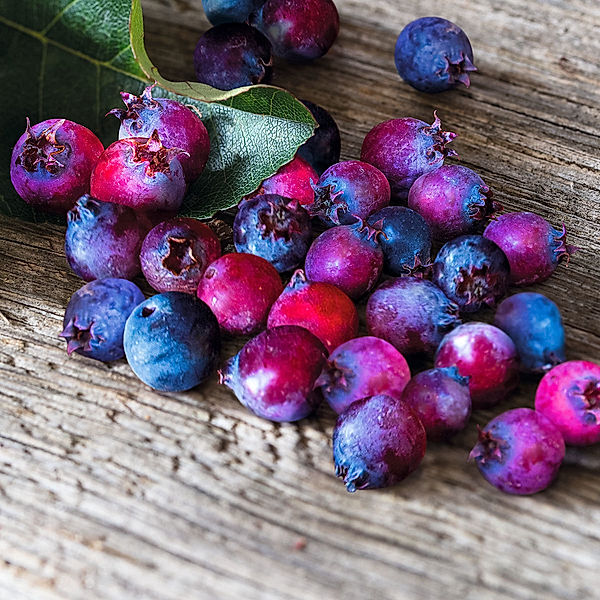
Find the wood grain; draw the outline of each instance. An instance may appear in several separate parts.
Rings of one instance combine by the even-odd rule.
[[[317,416],[294,425],[276,425],[251,416],[214,380],[188,394],[158,394],[135,380],[124,360],[107,366],[76,356],[68,358],[57,336],[68,297],[82,284],[67,268],[62,249],[63,229],[0,218],[0,597],[14,599],[294,599],[331,598],[590,599],[598,596],[597,574],[600,552],[600,448],[570,450],[558,481],[549,491],[529,499],[497,494],[465,460],[476,426],[504,408],[531,404],[536,380],[524,380],[518,394],[499,409],[475,413],[472,426],[448,445],[431,445],[421,469],[402,484],[386,491],[347,494],[332,472],[330,436],[334,418],[324,407]],[[337,45],[315,65],[293,66],[277,61],[275,83],[329,108],[343,131],[343,158],[357,158],[363,135],[381,119],[409,115],[429,120],[436,107],[446,126],[460,135],[455,143],[463,163],[479,171],[506,208],[535,210],[557,224],[564,220],[580,252],[548,282],[536,287],[560,304],[567,328],[569,357],[600,360],[599,242],[600,204],[600,145],[598,115],[600,100],[600,7],[595,0],[422,2],[338,0],[343,28]],[[395,73],[392,50],[396,35],[408,20],[430,14],[442,15],[460,24],[471,36],[479,69],[469,90],[434,96],[419,94],[401,82]],[[207,25],[197,0],[144,1],[150,55],[168,78],[193,78],[191,55],[196,39]],[[238,340],[226,343],[224,358],[241,346]]]

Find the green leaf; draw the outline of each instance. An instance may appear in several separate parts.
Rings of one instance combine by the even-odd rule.
[[[211,152],[205,172],[191,188],[184,204],[184,214],[201,218],[234,206],[242,196],[256,189],[263,180],[292,159],[298,146],[312,135],[315,124],[310,112],[288,92],[268,86],[258,86],[223,92],[198,83],[169,81],[163,78],[147,56],[144,45],[143,18],[139,0],[0,0],[0,31],[3,41],[0,51],[0,75],[6,100],[0,113],[0,212],[29,220],[39,221],[57,219],[31,209],[15,193],[9,180],[9,164],[12,147],[24,130],[26,115],[34,122],[53,117],[64,117],[91,127],[106,145],[117,138],[118,120],[103,116],[112,108],[121,104],[119,90],[139,93],[150,80],[157,80],[156,95],[168,96],[196,107],[201,113],[211,138]]]

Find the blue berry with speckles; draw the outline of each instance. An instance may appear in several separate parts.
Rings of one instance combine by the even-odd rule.
[[[250,14],[264,4],[265,0],[202,0],[202,4],[206,15],[211,24],[218,25],[228,23],[243,23],[247,21]]]

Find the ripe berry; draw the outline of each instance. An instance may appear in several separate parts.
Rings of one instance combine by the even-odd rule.
[[[321,401],[321,394],[315,387],[315,382],[319,375],[326,359],[326,352],[321,342],[312,334],[304,328],[295,326],[284,326],[268,329],[249,341],[236,356],[228,360],[224,368],[220,370],[220,383],[228,386],[234,393],[240,402],[257,416],[277,422],[286,422],[299,420],[311,414]]]
[[[341,141],[339,129],[335,121],[328,111],[322,107],[306,100],[300,100],[309,110],[312,114],[318,126],[312,137],[303,144],[298,150],[298,155],[306,161],[314,168],[318,175],[322,174],[327,168],[339,161],[341,149]]]
[[[243,23],[247,21],[250,14],[264,3],[264,0],[202,0],[202,4],[206,15],[211,24],[218,25],[229,23]]]
[[[141,304],[132,312],[125,325],[124,340],[125,353],[130,366],[139,379],[151,387],[160,391],[184,391],[193,388],[209,376],[216,366],[220,351],[220,338],[218,322],[206,304],[192,295],[176,292],[169,292],[151,297]]]
[[[419,91],[433,93],[453,89],[461,83],[468,87],[470,83],[469,72],[477,70],[473,63],[473,52],[468,38],[462,29],[448,20],[437,17],[423,17],[408,24],[401,32],[395,45],[395,61],[398,72],[404,80]]]
[[[402,400],[389,395],[381,394],[355,402],[339,416],[333,434],[333,451],[336,476],[342,477],[348,491],[353,492],[359,489],[370,489],[388,487],[403,480],[418,467],[425,453],[426,447],[426,435],[423,426],[414,411]]]
[[[368,336],[352,339],[337,347],[331,354],[316,384],[321,387],[324,398],[339,415],[355,401],[379,394],[386,394],[399,399],[410,378],[410,371],[406,361],[400,352],[383,339]]]
[[[237,251],[257,255],[271,262],[280,273],[292,270],[302,263],[311,243],[312,233],[310,217],[298,201],[267,193],[242,202],[236,215],[233,226],[234,243]]]
[[[411,186],[418,177],[443,165],[445,157],[456,156],[456,152],[445,147],[456,137],[455,133],[442,131],[440,120],[434,111],[435,120],[432,125],[411,117],[385,121],[374,127],[364,139],[360,159],[375,166],[386,176],[391,186],[392,199],[397,201],[406,200]]]
[[[194,63],[196,75],[199,82],[223,90],[228,90],[261,83],[268,84],[272,76],[272,66],[271,45],[268,39],[260,32],[246,24],[240,23],[229,23],[216,26],[204,33],[197,43],[194,53]]]
[[[471,313],[480,310],[484,305],[492,307],[507,293],[510,276],[510,268],[507,258],[501,249],[492,241],[479,235],[464,235],[447,242],[440,250],[433,264],[432,273],[432,281],[441,288],[447,296],[457,304],[462,312]]]
[[[518,408],[500,414],[479,431],[479,438],[469,457],[475,461],[481,473],[490,484],[508,494],[527,495],[534,494],[547,488],[555,478],[565,454],[565,445],[560,433],[550,420],[539,413],[528,408]]]
[[[271,307],[284,289],[278,272],[267,260],[251,254],[233,253],[225,255],[211,263],[200,280],[197,292],[198,297],[206,303],[216,316],[222,329],[231,334],[248,335],[255,334],[266,327],[267,319]]]
[[[127,109],[113,109],[107,114],[114,114],[121,122],[119,133],[119,139],[134,137],[150,137],[155,129],[159,132],[162,143],[169,148],[179,148],[187,152],[187,155],[182,153],[177,156],[183,169],[186,181],[190,182],[196,179],[203,170],[209,156],[210,142],[208,133],[199,115],[189,108],[174,100],[163,98],[152,98],[152,92],[153,86],[148,86],[140,96],[124,92],[120,92]]]
[[[307,329],[321,340],[329,352],[341,344],[355,337],[358,333],[358,315],[355,307],[350,298],[334,285],[326,283],[308,281],[303,271],[298,269],[294,274],[281,295],[272,306],[268,319],[268,327],[274,327],[282,325],[298,325]]]
[[[370,334],[384,339],[391,343],[402,353],[406,355],[422,353],[432,354],[435,350],[445,334],[459,324],[458,307],[445,296],[441,290],[429,281],[410,277],[387,280],[378,287],[369,299],[366,308],[366,316],[367,328]]]
[[[570,256],[579,249],[566,243],[566,229],[563,223],[562,231],[555,230],[543,217],[530,212],[519,212],[500,215],[489,224],[484,232],[485,237],[495,242],[505,253],[510,264],[511,283],[518,285],[524,285],[543,281],[551,275],[564,257],[568,263]]]
[[[65,312],[63,323],[64,328],[60,336],[66,340],[68,354],[75,352],[84,356],[105,362],[115,360],[124,356],[123,341],[125,322],[135,307],[144,301],[144,296],[138,287],[130,281],[116,278],[96,279],[85,285],[72,295]]]
[[[102,143],[89,129],[66,119],[50,119],[31,126],[28,118],[26,129],[13,148],[10,166],[10,177],[17,194],[27,203],[37,208],[52,212],[63,213],[70,209],[80,196],[90,191],[90,176],[93,168],[104,150]]]
[[[519,379],[519,363],[516,347],[508,335],[498,328],[486,323],[470,322],[459,326],[444,337],[440,344],[435,356],[435,367],[457,367],[461,376],[469,377],[469,387],[473,408],[491,407],[498,403],[517,387]]]
[[[468,377],[462,377],[456,367],[428,369],[417,374],[407,384],[401,397],[415,412],[423,424],[429,439],[438,440],[446,439],[466,427],[471,413],[471,399],[468,386]]]
[[[159,292],[175,291],[196,294],[198,284],[208,266],[221,255],[220,240],[208,226],[193,218],[175,218],[158,224],[148,234],[143,242],[140,255],[141,268],[149,284]]]
[[[497,308],[493,324],[506,332],[514,342],[520,358],[521,370],[525,372],[540,373],[546,372],[556,365],[566,360],[565,351],[565,334],[560,312],[556,304],[541,294],[528,292],[514,295],[502,301]]]
[[[578,360],[565,362],[554,367],[542,378],[536,392],[535,401],[535,409],[550,419],[558,428],[567,444],[580,446],[594,444],[600,442],[600,365],[587,361]]]
[[[91,180],[91,195],[102,201],[126,205],[139,210],[157,211],[161,210],[176,211],[181,205],[186,189],[186,185],[182,167],[178,157],[187,153],[179,148],[168,148],[163,145],[156,129],[149,138],[134,137],[119,140],[110,145],[101,156],[92,173]]]
[[[424,174],[415,181],[410,189],[408,197],[408,206],[422,215],[431,228],[434,239],[445,242],[457,236],[469,233],[475,233],[481,226],[501,206],[492,200],[492,191],[475,172],[468,168],[460,165],[444,165],[434,171]]]

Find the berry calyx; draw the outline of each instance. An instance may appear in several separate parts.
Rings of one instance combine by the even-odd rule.
[[[600,422],[600,380],[594,379],[590,379],[586,381],[578,381],[568,390],[567,395],[572,402],[581,403],[584,412],[583,419],[588,425],[594,425]]]
[[[336,225],[341,224],[339,215],[339,211],[348,212],[348,206],[347,202],[343,200],[343,190],[339,189],[333,184],[323,186],[319,186],[311,181],[311,185],[315,193],[315,198],[313,203],[307,207],[311,216],[321,216],[326,217]]]
[[[37,135],[32,130],[29,117],[26,118],[26,130],[27,136],[22,151],[16,159],[16,164],[22,166],[29,172],[35,172],[39,166],[46,169],[49,173],[54,175],[66,166],[55,157],[66,151],[66,146],[59,143],[56,139],[57,131],[65,124],[65,119],[60,119],[50,123],[52,124]]]
[[[461,57],[457,60],[453,61],[446,55],[446,60],[447,64],[445,68],[439,71],[439,73],[446,73],[448,76],[447,80],[448,84],[452,85],[456,83],[463,83],[467,88],[470,87],[470,81],[469,72],[478,71],[471,60],[466,54],[462,53]]]
[[[298,200],[291,200],[286,204],[269,199],[267,202],[268,208],[258,213],[259,227],[263,238],[270,238],[274,240],[281,239],[288,243],[294,234],[301,234],[302,230],[297,220],[293,218],[300,206]]]
[[[456,138],[457,134],[453,132],[442,130],[441,121],[438,116],[436,111],[434,111],[434,122],[429,126],[424,128],[423,132],[432,138],[433,143],[426,153],[427,158],[439,160],[441,158],[442,160],[447,157],[454,157],[458,156],[457,152],[454,149],[446,148],[446,144],[450,143]]]
[[[494,437],[491,431],[483,429],[477,424],[478,436],[478,440],[476,445],[471,451],[469,455],[469,460],[474,460],[483,465],[493,461],[503,462],[504,458],[503,452],[508,448],[508,444],[499,438]]]
[[[76,318],[71,318],[59,336],[63,338],[67,341],[67,352],[70,356],[75,350],[92,351],[91,341],[99,342],[103,339],[95,335],[93,331],[94,322],[92,321],[85,326],[78,326],[76,323]]]
[[[120,92],[121,97],[126,106],[125,109],[116,108],[109,111],[106,116],[110,115],[114,115],[122,122],[126,120],[131,121],[129,127],[132,132],[139,132],[144,126],[144,121],[141,120],[140,116],[143,110],[155,110],[160,107],[159,102],[152,97],[152,90],[157,83],[153,83],[145,88],[141,95],[138,96],[134,94],[126,92]]]
[[[199,264],[199,259],[194,255],[193,240],[186,238],[180,238],[168,237],[169,248],[168,253],[162,261],[163,266],[173,274],[179,276],[182,272],[187,271]]]
[[[580,248],[576,246],[567,244],[566,241],[566,237],[567,233],[565,224],[563,222],[561,232],[556,231],[557,235],[554,236],[555,244],[553,251],[556,256],[556,259],[559,263],[562,259],[566,259],[566,264],[568,265],[571,255],[578,251]]]
[[[132,162],[137,163],[147,163],[145,170],[147,176],[151,177],[158,173],[162,173],[167,175],[171,174],[170,165],[173,159],[180,157],[182,155],[189,156],[189,153],[182,149],[178,148],[168,148],[163,145],[161,141],[157,130],[155,129],[150,137],[144,141],[138,141],[133,144]]]

